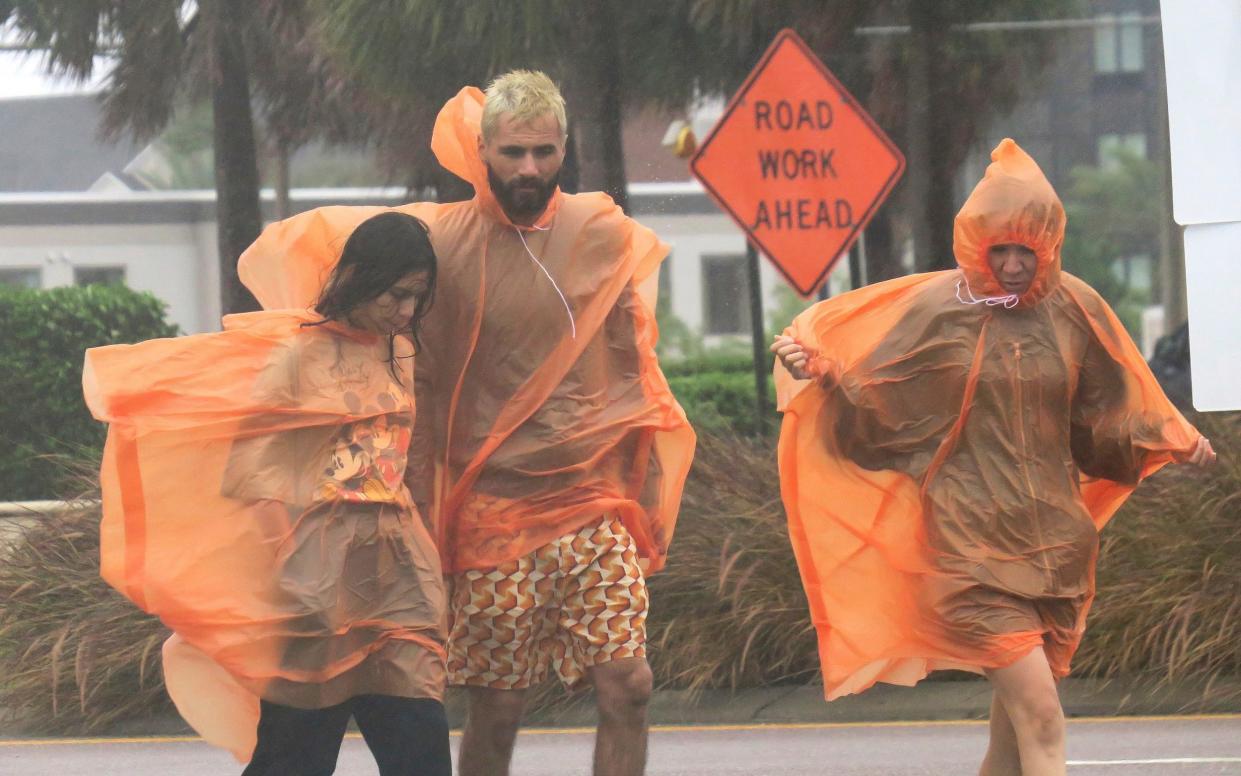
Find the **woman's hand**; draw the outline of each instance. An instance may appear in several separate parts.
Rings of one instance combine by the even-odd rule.
[[[1185,463],[1204,468],[1215,463],[1217,457],[1209,440],[1200,435],[1195,446],[1189,453],[1176,454],[1176,460],[1181,463]]]
[[[770,350],[777,355],[785,367],[794,378],[798,380],[810,379],[811,375],[808,370],[809,362],[809,357],[803,346],[790,336],[782,335],[776,335]]]

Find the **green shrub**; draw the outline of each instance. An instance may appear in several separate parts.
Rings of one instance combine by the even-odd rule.
[[[726,353],[711,353],[692,358],[661,360],[661,368],[667,378],[693,376],[712,372],[753,374],[753,360],[749,354]],[[766,368],[769,372],[773,364],[769,356],[766,360]]]
[[[150,294],[135,292],[122,286],[95,285],[41,290],[0,287],[0,329],[4,334],[0,357],[0,500],[42,499],[60,492],[57,468],[43,457],[58,454],[76,455],[101,448],[105,429],[91,418],[81,397],[81,372],[84,349],[95,346],[122,343],[175,335],[178,330],[164,320],[165,305]]]
[[[732,356],[710,356],[667,365],[664,370],[671,388],[695,429],[701,433],[753,436],[759,433],[755,397],[755,384],[752,359]],[[766,418],[768,434],[773,434],[778,429],[779,417],[774,411],[775,395],[769,362],[766,366],[768,390]]]
[[[708,372],[700,375],[669,378],[670,387],[687,414],[691,423],[699,433],[733,433],[743,436],[752,436],[758,433],[757,412],[755,405],[754,376],[747,373]],[[768,415],[768,430],[774,429],[777,419],[773,410]],[[769,407],[774,407],[774,399],[769,397]]]

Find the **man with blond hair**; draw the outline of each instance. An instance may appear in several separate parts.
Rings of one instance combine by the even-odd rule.
[[[426,222],[438,261],[435,298],[415,337],[416,415],[413,434],[391,429],[358,445],[409,450],[405,478],[420,515],[430,526],[452,587],[447,654],[428,651],[419,666],[377,661],[371,670],[388,685],[399,685],[413,671],[447,667],[451,683],[466,686],[469,716],[458,763],[461,776],[505,776],[529,689],[553,671],[569,687],[594,687],[599,713],[594,772],[600,776],[635,776],[643,772],[646,754],[646,709],[653,682],[645,651],[646,575],[663,567],[696,440],[655,359],[655,290],[668,247],[601,193],[565,194],[558,187],[568,129],[563,98],[554,84],[541,72],[515,71],[497,78],[485,92],[467,86],[442,108],[431,144],[440,164],[475,187],[472,200],[448,204],[414,203],[397,208]],[[282,221],[275,238],[251,248],[290,273],[321,281],[352,229],[383,208],[324,207]],[[365,547],[392,546],[381,535],[357,535],[358,562],[382,578],[394,562],[437,574],[412,545],[406,557],[368,556]],[[396,409],[365,400],[356,376],[347,369],[330,380],[349,413],[362,414]],[[402,594],[380,607],[404,619],[434,617],[422,601]],[[384,476],[403,475],[381,461]]]
[[[645,652],[646,574],[664,565],[695,437],[669,389],[655,358],[654,290],[667,246],[600,193],[568,195],[558,188],[568,128],[563,98],[542,72],[516,71],[498,77],[484,93],[467,86],[442,109],[431,145],[442,165],[474,185],[475,197],[467,202],[403,207],[428,221],[440,264],[435,303],[425,319],[417,361],[417,424],[411,449],[410,488],[432,526],[453,587],[448,665],[451,682],[467,687],[468,719],[458,763],[461,776],[506,775],[529,688],[553,671],[568,687],[593,686],[599,710],[594,772],[602,776],[642,774],[646,755],[646,708],[653,683]]]

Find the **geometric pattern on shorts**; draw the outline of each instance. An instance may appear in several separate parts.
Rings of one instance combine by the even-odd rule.
[[[453,619],[448,648],[449,683],[517,690],[542,682],[551,668],[569,688],[583,680],[589,667],[618,659],[645,656],[645,621],[648,609],[647,589],[633,540],[617,517],[606,517],[492,570],[468,570],[455,578],[452,606]]]

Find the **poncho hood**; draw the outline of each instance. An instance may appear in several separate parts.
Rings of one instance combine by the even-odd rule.
[[[220,332],[88,349],[83,370],[84,399],[96,419],[110,423],[101,466],[100,574],[107,582],[174,632],[163,653],[163,680],[180,713],[206,739],[246,761],[254,750],[261,700],[302,708],[325,708],[362,694],[385,692],[406,697],[439,697],[445,682],[442,619],[445,604],[436,549],[402,481],[414,417],[412,345],[323,320],[309,308],[340,252],[339,246],[318,256],[306,246],[325,242],[324,216],[318,212],[304,219],[306,242],[285,222],[268,227],[241,264],[266,310],[227,316]],[[271,250],[272,241],[291,238],[290,251]],[[347,237],[354,223],[335,232]]]
[[[437,118],[431,146],[444,167],[474,185],[476,197],[461,203],[411,203],[394,209],[427,222],[438,261],[436,300],[423,322],[416,386],[418,418],[410,449],[410,488],[423,516],[434,529],[446,572],[497,567],[609,513],[620,516],[652,572],[664,564],[694,446],[694,434],[660,371],[656,354],[655,295],[659,266],[669,249],[653,232],[629,218],[604,193],[555,194],[537,223],[528,228],[512,224],[493,195],[479,150],[484,93],[468,86],[447,102]],[[305,212],[268,227],[241,260],[241,276],[266,307],[306,307],[316,299],[347,237],[360,222],[386,208],[327,207]]]
[[[1005,138],[992,152],[990,165],[956,217],[954,225],[954,254],[973,295],[979,298],[996,298],[1008,296],[990,269],[986,253],[994,245],[1013,243],[1027,246],[1035,252],[1038,262],[1034,281],[1029,289],[1016,303],[1020,306],[1032,306],[1044,298],[1060,284],[1061,252],[1067,218],[1061,201],[1035,161],[1013,139]]]
[[[561,203],[563,195],[559,188],[555,190],[545,211],[531,227],[513,224],[497,201],[489,183],[486,165],[478,152],[485,95],[483,91],[473,86],[467,86],[445,104],[438,115],[431,142],[432,150],[440,164],[448,170],[472,185],[475,191],[475,201],[487,216],[501,223],[520,229],[545,229],[552,220]]]
[[[273,223],[265,230],[263,243],[257,243],[243,254],[238,263],[238,276],[265,310],[313,308],[339,258],[349,232],[367,218],[390,209],[382,207],[338,207],[319,208],[298,218]],[[474,187],[476,206],[489,218],[503,225],[522,230],[545,230],[554,218],[564,196],[558,187],[540,218],[530,227],[516,225],[507,217],[491,189],[485,164],[478,151],[485,94],[475,86],[464,88],[446,103],[438,115],[431,142],[432,149],[441,165]],[[268,244],[281,245],[280,251],[265,250]],[[342,232],[342,224],[348,225],[349,231]]]
[[[261,237],[244,252],[238,262],[238,274],[241,281],[257,299],[264,310],[305,310],[315,305],[340,257],[346,241],[354,228],[365,220],[388,210],[382,207],[355,207],[335,206],[310,211],[301,218],[276,222],[266,227]],[[283,248],[277,251],[267,250],[268,244],[279,244]],[[340,220],[346,220],[350,226],[347,231],[340,228]]]

